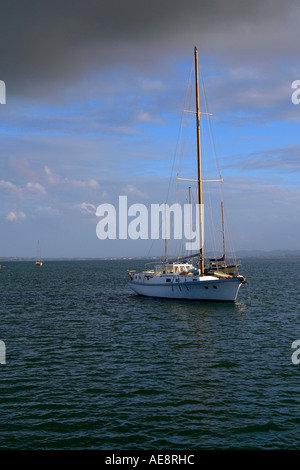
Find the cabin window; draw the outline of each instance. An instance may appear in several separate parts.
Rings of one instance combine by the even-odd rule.
[[[208,286],[205,286],[205,289],[208,289]]]
[[[217,289],[217,286],[214,285],[213,288],[216,289]]]
[[[172,279],[168,278],[167,277],[166,282],[171,282],[171,280]]]

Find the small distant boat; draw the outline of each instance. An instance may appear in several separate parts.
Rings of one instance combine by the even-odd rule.
[[[42,266],[43,264],[43,263],[41,259],[40,255],[39,240],[38,243],[38,255],[36,260],[35,263],[36,266]]]

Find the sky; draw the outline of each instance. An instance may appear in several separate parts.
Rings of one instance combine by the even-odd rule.
[[[169,196],[170,176],[174,175],[174,166],[183,110],[194,57],[194,45],[198,48],[200,65],[213,124],[218,163],[223,180],[223,192],[226,215],[226,233],[234,250],[255,250],[300,249],[300,193],[299,189],[300,153],[300,105],[292,102],[292,83],[300,78],[299,36],[300,6],[296,0],[281,1],[193,0],[110,0],[20,1],[2,1],[0,21],[0,79],[6,84],[6,103],[0,105],[0,212],[1,234],[0,257],[36,257],[38,239],[42,258],[71,257],[157,256],[161,254],[161,244],[148,240],[100,240],[95,232],[99,219],[95,211],[100,204],[112,204],[118,210],[119,195],[127,195],[129,205],[163,203]],[[185,177],[195,178],[195,155],[191,147],[185,160]],[[220,210],[215,188],[210,190],[213,208]],[[213,177],[207,152],[208,175]],[[210,249],[209,234],[204,239]]]

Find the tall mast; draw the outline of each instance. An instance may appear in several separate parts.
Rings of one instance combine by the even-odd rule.
[[[191,187],[189,187],[189,198],[190,214],[190,239],[192,239],[192,215],[191,198]],[[191,252],[190,255],[192,259],[192,250],[191,248]]]
[[[165,260],[166,264],[168,262],[167,245],[167,233],[166,216],[166,202],[164,206],[165,208]]]
[[[198,192],[199,214],[199,220],[200,242],[200,270],[201,274],[204,274],[204,257],[203,250],[202,229],[203,219],[202,221],[203,216],[202,211],[202,187],[201,164],[201,154],[200,131],[200,117],[199,94],[199,90],[198,67],[198,51],[196,46],[194,50],[195,56],[195,77],[196,99],[196,118],[197,140],[197,151],[198,173]]]
[[[224,206],[223,201],[221,201],[222,217],[222,226],[223,242],[223,253],[224,261],[224,265],[226,264],[225,253],[225,237],[224,220]]]

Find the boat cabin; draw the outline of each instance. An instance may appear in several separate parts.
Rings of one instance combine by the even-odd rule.
[[[198,272],[192,264],[188,263],[173,263],[171,264],[159,265],[155,266],[155,270],[154,275],[157,276],[168,275],[173,274],[177,275],[184,274],[194,274],[198,273]]]

